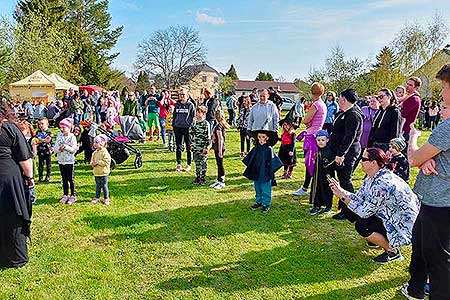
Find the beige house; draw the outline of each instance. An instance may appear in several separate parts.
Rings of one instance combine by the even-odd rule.
[[[192,66],[190,69],[190,74],[182,86],[184,87],[188,87],[190,91],[190,96],[195,99],[203,97],[202,93],[202,89],[206,88],[216,95],[220,93],[219,86],[219,79],[221,75],[218,71],[206,64],[202,64],[204,65]]]
[[[437,100],[440,96],[441,87],[439,83],[435,78],[436,74],[441,68],[445,64],[450,62],[450,45],[448,45],[436,54],[416,71],[412,75],[419,77],[422,81],[422,85],[420,89],[421,99],[427,99]]]

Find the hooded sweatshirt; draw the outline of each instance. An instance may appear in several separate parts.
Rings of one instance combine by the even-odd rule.
[[[194,106],[191,101],[187,101],[184,103],[180,102],[182,101],[177,101],[173,115],[173,119],[172,123],[173,127],[186,128],[187,128],[191,127],[195,114],[195,110]]]
[[[390,105],[385,110],[381,107],[375,116],[373,124],[369,138],[369,146],[372,146],[374,142],[388,144],[392,138],[396,138],[400,136],[401,124],[401,114],[399,108],[394,105]]]

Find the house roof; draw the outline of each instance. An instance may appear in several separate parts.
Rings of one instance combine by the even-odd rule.
[[[182,75],[181,81],[182,85],[187,83],[191,80],[198,74],[203,71],[204,72],[214,73],[220,76],[220,73],[216,70],[207,64],[205,62],[204,64],[188,66],[184,71]]]
[[[411,74],[415,76],[422,73],[425,68],[426,68],[437,60],[442,58],[445,57],[444,61],[448,59],[447,56],[450,56],[450,44],[447,44],[443,49],[439,51],[431,58],[427,61],[419,68]]]
[[[266,89],[270,87],[277,88],[278,86],[281,91],[281,92],[290,93],[299,93],[300,91],[294,83],[286,82],[264,81],[256,81],[238,80],[234,80],[235,86],[235,90],[238,91],[249,91],[253,89],[253,88],[262,89]]]

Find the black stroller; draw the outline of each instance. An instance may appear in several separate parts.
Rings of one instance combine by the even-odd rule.
[[[90,135],[94,137],[96,136],[96,132],[97,130],[108,137],[108,151],[110,154],[112,159],[111,162],[111,168],[114,169],[116,165],[124,162],[131,156],[130,152],[136,154],[134,162],[134,166],[137,170],[142,167],[142,154],[140,150],[135,148],[123,141],[118,141],[116,137],[110,132],[94,123],[91,123]]]

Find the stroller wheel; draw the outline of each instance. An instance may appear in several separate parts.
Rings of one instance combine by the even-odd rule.
[[[116,162],[112,157],[110,167],[111,169],[115,169],[116,165]]]
[[[139,156],[136,156],[134,163],[135,168],[138,169],[142,167],[142,157],[138,155]]]

